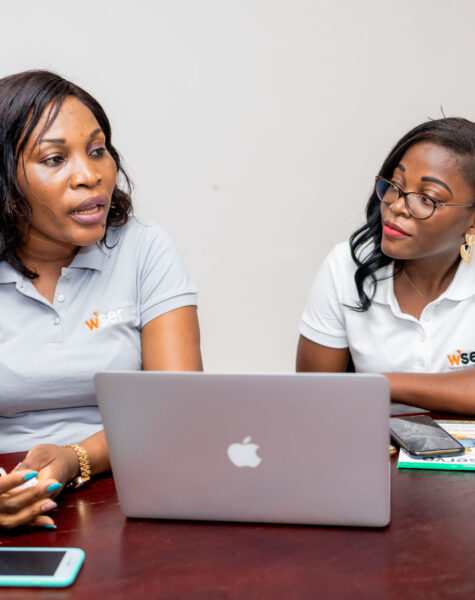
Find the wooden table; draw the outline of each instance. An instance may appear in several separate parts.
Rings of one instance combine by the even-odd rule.
[[[54,516],[58,529],[54,531],[25,530],[1,533],[2,546],[76,546],[85,549],[87,559],[72,588],[53,590],[1,588],[1,600],[47,598],[92,600],[99,598],[109,600],[126,599],[274,599],[371,599],[424,600],[475,597],[475,472],[398,471],[392,459],[392,523],[383,530],[327,527],[128,520],[120,512],[112,479],[109,475],[96,480],[86,489],[63,493]],[[0,455],[0,465],[11,468],[19,462],[20,454]]]

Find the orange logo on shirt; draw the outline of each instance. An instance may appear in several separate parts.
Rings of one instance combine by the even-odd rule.
[[[93,317],[83,322],[86,323],[85,324],[91,332],[102,327],[107,327],[113,325],[127,322],[134,318],[134,312],[128,307],[127,307],[110,310],[105,313],[98,313],[97,311],[93,311]]]
[[[94,317],[96,318],[92,318],[88,321],[85,321],[85,323],[88,327],[90,331],[93,331],[94,329],[99,327],[99,315],[97,312],[93,312]]]
[[[470,363],[475,363],[475,351],[467,352],[463,352],[459,349],[457,349],[455,354],[448,354],[447,357],[449,361],[450,368],[456,368],[464,365],[468,365]]]
[[[451,367],[461,366],[460,365],[461,354],[461,350],[457,350],[457,353],[452,355],[448,354],[447,357],[449,361]]]

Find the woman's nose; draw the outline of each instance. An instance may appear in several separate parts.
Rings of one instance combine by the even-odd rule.
[[[74,161],[71,176],[71,187],[78,187],[83,186],[88,187],[93,187],[101,181],[101,175],[93,161],[88,158],[79,158]]]
[[[394,200],[390,205],[389,203],[389,208],[393,214],[403,214],[410,215],[410,214],[407,207],[405,197],[401,194],[400,194],[398,199]]]

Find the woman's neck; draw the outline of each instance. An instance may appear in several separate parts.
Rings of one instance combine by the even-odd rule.
[[[71,263],[79,248],[70,244],[51,240],[31,233],[26,242],[18,251],[18,255],[27,268],[37,273],[41,276],[42,272],[60,271],[63,267],[67,266]]]
[[[434,299],[444,292],[449,286],[453,279],[460,261],[460,256],[451,255],[446,257],[438,257],[435,261],[434,258],[408,260],[403,262],[402,268],[407,278],[417,289],[424,297]]]

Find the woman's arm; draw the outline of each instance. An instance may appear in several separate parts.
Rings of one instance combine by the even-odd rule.
[[[390,383],[392,401],[415,405],[429,410],[464,414],[469,415],[475,415],[475,369],[466,369],[459,372],[430,374],[408,373],[384,373]]]
[[[169,312],[152,320],[143,327],[141,338],[142,352],[142,362],[144,370],[178,371],[201,371],[203,368],[200,349],[200,334],[196,306],[187,306]]]
[[[296,370],[299,372],[345,372],[347,368],[349,360],[349,348],[331,348],[313,342],[301,335],[298,344],[297,353]]]
[[[391,401],[409,404],[435,411],[448,412],[475,415],[475,369],[466,369],[460,372],[450,373],[427,374],[413,373],[384,373],[390,383]],[[348,348],[336,349],[319,345],[301,336],[299,341],[297,353],[297,371],[312,372],[342,372],[346,370],[349,354]]]

